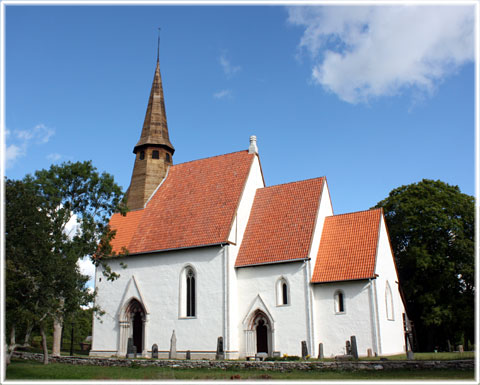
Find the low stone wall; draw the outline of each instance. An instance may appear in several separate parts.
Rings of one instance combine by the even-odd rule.
[[[59,357],[49,356],[49,361],[53,363],[65,363],[77,365],[118,366],[126,367],[131,366],[151,366],[177,368],[201,368],[224,369],[256,369],[274,371],[309,370],[345,370],[349,371],[358,370],[385,370],[406,369],[410,370],[423,369],[449,369],[474,370],[474,359],[462,360],[449,360],[425,361],[421,360],[403,361],[396,360],[386,361],[312,361],[308,362],[302,361],[223,361],[199,360],[170,360],[105,358],[79,357],[63,356]],[[38,361],[43,361],[43,354],[23,352],[14,352],[14,358]]]

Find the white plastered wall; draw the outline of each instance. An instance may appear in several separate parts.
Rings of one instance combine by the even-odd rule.
[[[245,357],[246,346],[245,322],[258,308],[270,316],[273,328],[271,349],[282,354],[301,356],[301,341],[308,340],[307,321],[308,323],[305,289],[305,261],[293,262],[237,268],[238,286],[238,313],[239,317],[237,325],[240,357]],[[277,304],[276,284],[279,278],[284,278],[288,283],[290,303],[286,305]]]
[[[238,253],[248,221],[257,189],[265,187],[258,156],[255,156],[243,191],[229,238],[230,245],[228,245],[226,251],[228,256],[227,277],[228,286],[227,323],[228,327],[224,345],[226,352],[226,358],[237,359],[239,354],[238,335],[238,321],[239,317],[238,310],[238,293],[237,274],[234,267]]]
[[[125,346],[119,346],[120,333],[119,326],[120,313],[128,300],[133,297],[142,302],[148,313],[145,328],[144,354],[149,355],[153,344],[157,344],[160,358],[168,355],[172,333],[175,329],[177,343],[176,347],[181,357],[187,350],[191,350],[192,358],[214,357],[217,345],[217,338],[223,335],[223,308],[222,265],[223,252],[220,246],[172,251],[139,256],[130,256],[122,260],[129,266],[123,270],[119,265],[120,259],[109,261],[112,270],[120,274],[120,278],[112,282],[106,280],[98,268],[96,274],[96,287],[98,291],[96,302],[105,312],[100,321],[94,318],[92,355],[109,356],[125,351]],[[188,265],[192,266],[196,274],[196,316],[192,318],[181,317],[179,312],[180,280],[181,271]]]
[[[323,343],[324,355],[326,358],[345,354],[346,341],[352,336],[356,336],[358,353],[361,357],[367,355],[367,349],[371,348],[373,352],[375,344],[372,321],[372,314],[373,306],[370,288],[370,284],[368,280],[363,280],[359,281],[348,281],[319,284],[314,284],[314,297],[315,331],[317,350],[319,343]],[[345,311],[342,313],[336,312],[334,296],[337,291],[341,291],[344,295],[344,303]]]
[[[380,226],[380,230],[375,272],[378,276],[375,282],[375,286],[378,304],[378,315],[380,335],[380,346],[382,355],[389,355],[403,353],[405,352],[405,345],[402,314],[405,313],[404,305],[400,295],[398,278],[391,249],[384,219],[382,214]],[[387,280],[391,289],[393,305],[393,313],[387,318],[387,309],[386,292]]]
[[[314,300],[313,285],[310,283],[311,281],[317,258],[324,223],[327,216],[333,215],[333,211],[328,185],[325,178],[320,201],[319,208],[317,214],[316,221],[309,252],[309,260],[305,266],[306,270],[305,276],[306,280],[305,285],[309,295],[308,302],[307,314],[309,314],[309,339],[307,340],[308,350],[312,356],[318,356],[318,345],[313,342],[316,340],[316,330],[315,326],[316,322],[314,307]]]

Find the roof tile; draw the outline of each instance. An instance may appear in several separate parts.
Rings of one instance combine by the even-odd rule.
[[[110,226],[118,232],[112,242],[113,250],[118,253],[125,246],[130,254],[214,244],[227,241],[231,226],[254,156],[246,151],[232,153],[175,165],[170,168],[167,176],[144,209],[130,212],[124,217],[116,213],[111,219]]]
[[[268,263],[280,262],[308,257],[309,250],[321,195],[324,183],[324,177],[257,189],[252,209],[235,265],[237,267]]]
[[[319,283],[370,278],[374,276],[375,263],[380,221],[382,213],[381,209],[370,210],[327,217],[325,220],[320,244],[312,279],[312,283]]]

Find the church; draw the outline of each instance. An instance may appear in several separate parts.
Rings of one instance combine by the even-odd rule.
[[[140,139],[133,149],[135,159],[127,199],[129,211],[126,216],[114,214],[109,223],[117,233],[111,244],[119,256],[109,261],[109,266],[121,276],[113,282],[107,281],[98,266],[95,274],[96,304],[105,312],[100,318],[94,317],[91,356],[126,356],[129,342],[135,346],[140,357],[151,357],[154,343],[161,359],[169,356],[172,334],[176,339],[176,358],[185,358],[187,354],[193,359],[215,359],[218,338],[222,336],[225,359],[240,359],[258,356],[301,356],[303,343],[311,357],[317,357],[321,345],[325,358],[346,354],[346,341],[355,336],[358,354],[392,355],[405,352],[406,339],[404,329],[405,309],[383,212],[379,209],[334,215],[327,180],[323,177],[272,186],[265,186],[256,138],[252,136],[239,151],[178,164],[174,163],[174,149],[169,137],[160,67],[158,58]]]

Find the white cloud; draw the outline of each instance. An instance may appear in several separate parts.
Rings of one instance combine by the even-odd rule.
[[[227,58],[225,53],[224,53],[219,57],[219,62],[222,68],[224,73],[229,77],[233,76],[236,73],[241,70],[241,67],[239,66],[232,65],[229,59]]]
[[[312,76],[313,80],[343,100],[351,103],[366,102],[373,98],[400,94],[404,89],[412,88],[426,95],[431,94],[442,80],[453,73],[462,65],[474,59],[474,6],[353,6],[290,7],[288,21],[305,29],[298,47],[309,52],[313,61]]]
[[[5,153],[6,168],[11,168],[15,161],[19,158],[27,155],[27,150],[31,144],[40,145],[47,143],[55,133],[54,129],[48,127],[43,124],[38,124],[31,129],[23,130],[13,130],[15,131],[6,130],[5,135],[6,141],[14,143],[8,144]]]
[[[90,257],[87,256],[82,258],[78,259],[77,264],[79,267],[81,274],[89,276],[90,280],[93,280],[95,275],[95,267],[93,263],[91,262]]]
[[[25,148],[20,147],[13,144],[7,146],[5,153],[5,157],[6,167],[7,168],[11,167],[16,160],[21,157],[25,155]]]
[[[54,162],[55,162],[61,159],[62,157],[62,155],[57,153],[50,153],[52,154],[48,154],[46,158],[51,161]]]
[[[225,90],[221,90],[213,94],[213,97],[216,99],[220,99],[229,98],[233,95],[232,94],[231,90],[227,89],[223,89]]]
[[[47,127],[43,124],[39,124],[28,130],[16,130],[14,133],[17,138],[21,140],[28,141],[34,141],[38,144],[43,144],[48,142],[51,137],[55,133],[53,129]]]

